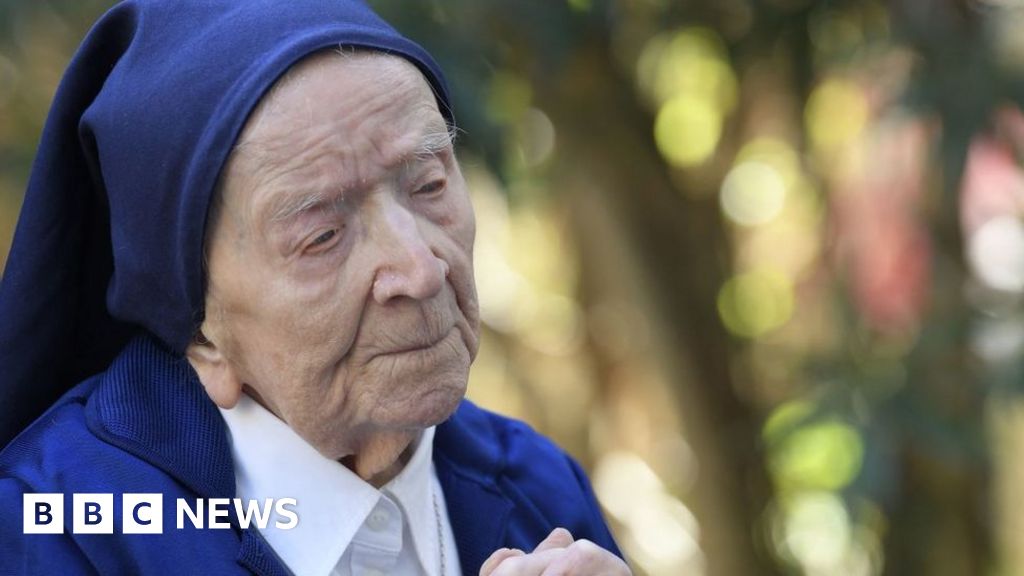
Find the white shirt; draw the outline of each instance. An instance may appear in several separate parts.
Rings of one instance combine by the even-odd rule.
[[[242,499],[295,498],[298,525],[288,531],[275,528],[275,515],[260,533],[288,568],[298,576],[400,575],[461,576],[456,546],[442,492],[432,461],[434,427],[429,428],[422,433],[408,462],[398,475],[379,490],[366,482],[340,463],[324,457],[283,422],[245,394],[233,409],[221,411],[229,429],[235,466],[237,496]],[[446,571],[441,574],[442,546]]]

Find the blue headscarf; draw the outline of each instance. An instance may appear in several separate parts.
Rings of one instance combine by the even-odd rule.
[[[132,336],[147,331],[177,355],[183,353],[202,319],[204,300],[202,253],[208,206],[221,170],[252,108],[283,72],[306,55],[336,45],[359,47],[400,55],[418,66],[434,89],[442,113],[452,122],[447,90],[439,67],[422,48],[405,38],[358,0],[128,0],[112,8],[91,30],[66,71],[45,125],[0,290],[0,447],[75,383],[104,369]]]

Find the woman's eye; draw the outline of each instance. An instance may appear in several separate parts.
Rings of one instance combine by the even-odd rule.
[[[435,194],[443,190],[446,184],[446,180],[435,180],[417,189],[415,193],[418,195],[430,195]]]
[[[332,229],[324,232],[318,236],[310,243],[310,247],[316,247],[325,244],[331,240],[336,236],[338,231],[336,229]]]

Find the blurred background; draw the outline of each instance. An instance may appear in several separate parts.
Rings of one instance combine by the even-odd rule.
[[[524,419],[562,444],[586,466],[616,534],[639,575],[1024,575],[1024,305],[1024,0],[422,0],[378,0],[370,2],[391,22],[431,50],[448,73],[461,130],[460,155],[479,215],[476,266],[486,336],[471,379],[470,397],[489,408]],[[0,0],[0,261],[6,255],[42,124],[63,69],[90,25],[112,3],[94,0]]]

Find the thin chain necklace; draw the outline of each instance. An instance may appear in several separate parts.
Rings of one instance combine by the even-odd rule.
[[[446,568],[445,541],[442,525],[440,510],[437,498],[436,490],[431,485],[431,491],[436,522],[437,527],[440,556],[440,572],[439,576],[446,576]]]

